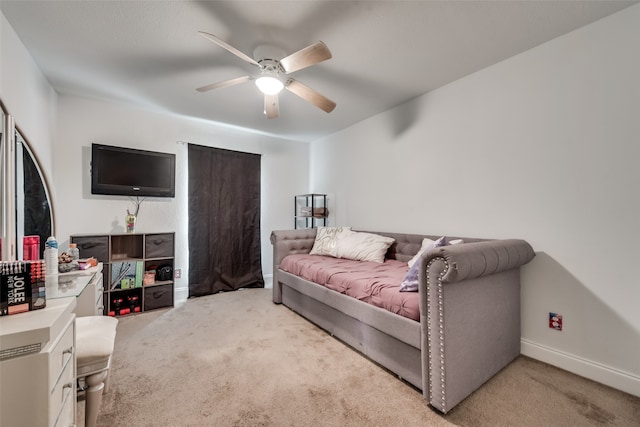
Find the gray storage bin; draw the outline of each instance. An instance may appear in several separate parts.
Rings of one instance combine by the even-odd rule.
[[[143,310],[145,311],[165,307],[172,307],[174,303],[173,286],[171,283],[166,285],[150,286],[144,288],[144,301],[143,299],[144,306]]]
[[[100,262],[109,262],[109,236],[102,235],[100,236],[88,236],[72,237],[71,242],[76,244],[79,251],[80,258],[86,258],[95,257]]]
[[[145,237],[145,258],[166,258],[174,256],[174,233],[167,233],[165,234],[147,234]]]

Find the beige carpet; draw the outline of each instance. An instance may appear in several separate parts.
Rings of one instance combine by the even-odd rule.
[[[284,307],[271,303],[271,290],[252,289],[191,299],[177,308],[156,311],[120,319],[111,375],[111,390],[104,396],[98,426],[451,426],[627,426],[640,425],[640,399],[614,390],[524,357],[519,358],[445,417],[425,405],[421,393]],[[83,404],[79,403],[79,419],[83,414]]]

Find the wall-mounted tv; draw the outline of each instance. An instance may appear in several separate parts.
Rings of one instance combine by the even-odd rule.
[[[175,197],[175,154],[149,151],[98,144],[92,144],[91,173],[91,194],[138,196],[165,197]]]

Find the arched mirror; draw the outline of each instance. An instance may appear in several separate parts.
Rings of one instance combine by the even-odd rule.
[[[0,198],[2,245],[2,260],[23,259],[23,236],[36,235],[40,237],[40,257],[42,256],[45,242],[48,236],[54,235],[54,218],[48,182],[40,166],[36,155],[29,144],[2,105],[2,122],[0,144],[0,186],[3,192]]]

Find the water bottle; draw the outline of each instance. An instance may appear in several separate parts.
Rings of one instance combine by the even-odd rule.
[[[45,263],[45,274],[49,275],[58,274],[58,244],[54,236],[50,236],[45,243],[44,257]]]
[[[77,248],[77,244],[73,243],[70,243],[68,253],[71,257],[72,258],[72,262],[77,261],[79,258],[79,249]]]

